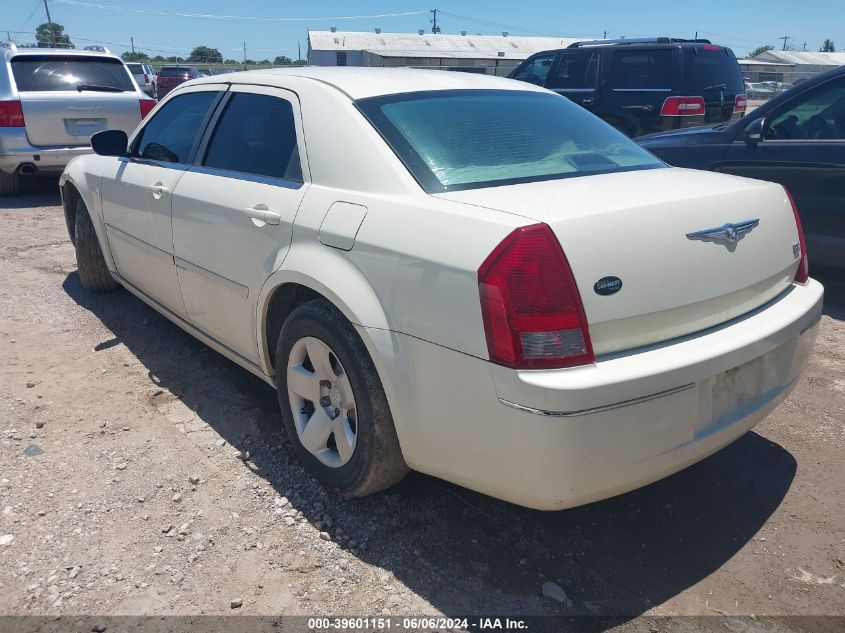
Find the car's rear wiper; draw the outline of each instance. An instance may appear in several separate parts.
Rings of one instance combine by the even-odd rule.
[[[124,90],[113,86],[99,85],[94,84],[78,83],[77,86],[77,91],[82,92],[83,90],[87,91],[110,92],[124,92]]]
[[[727,88],[726,84],[725,83],[721,83],[705,87],[703,90],[708,90],[719,89],[726,90]]]

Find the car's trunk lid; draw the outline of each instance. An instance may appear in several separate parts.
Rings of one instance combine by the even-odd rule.
[[[793,279],[799,258],[792,250],[799,240],[789,200],[781,186],[705,172],[669,168],[610,174],[437,194],[450,200],[506,211],[549,224],[562,246],[573,271],[587,315],[593,346],[598,355],[655,343],[709,328],[751,311],[784,291]],[[760,221],[735,243],[687,236],[703,230],[754,220]],[[621,288],[613,294],[603,294],[609,287],[596,288],[600,280],[616,277],[621,281]]]
[[[67,147],[89,145],[91,134],[108,129],[120,129],[130,135],[138,125],[141,119],[138,95],[133,93],[98,93],[86,92],[74,93],[53,92],[45,93],[20,93],[21,102],[28,140],[34,145],[42,147],[58,146]]]
[[[133,80],[125,66],[118,59],[69,54],[65,55],[17,55],[11,62],[14,77],[24,116],[27,136],[31,144],[42,147],[64,147],[89,145],[91,134],[107,129],[122,129],[130,135],[141,121],[139,94]]]

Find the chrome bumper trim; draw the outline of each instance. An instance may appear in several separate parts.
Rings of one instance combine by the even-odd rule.
[[[695,387],[695,383],[690,383],[684,385],[652,394],[607,405],[580,410],[572,411],[550,411],[522,405],[500,398],[498,400],[504,405],[522,411],[544,416],[559,417],[575,417],[589,415],[634,405],[685,391]]]

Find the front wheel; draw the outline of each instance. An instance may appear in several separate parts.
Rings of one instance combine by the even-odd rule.
[[[306,469],[323,484],[347,496],[357,497],[369,495],[389,487],[401,480],[407,472],[384,391],[374,366],[362,341],[347,320],[326,300],[316,300],[299,306],[292,312],[283,325],[276,352],[276,385],[285,429],[299,459]]]
[[[109,291],[118,287],[107,267],[93,224],[86,206],[80,197],[76,203],[74,230],[74,239],[78,272],[82,284],[87,290],[102,291]]]

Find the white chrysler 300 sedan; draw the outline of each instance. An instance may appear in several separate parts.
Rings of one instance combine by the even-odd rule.
[[[92,139],[96,154],[73,159],[61,179],[65,211],[83,285],[94,291],[122,286],[214,349],[276,387],[285,428],[302,463],[325,485],[352,497],[372,493],[397,482],[412,468],[524,506],[556,510],[619,494],[679,471],[740,437],[782,401],[796,383],[815,341],[824,289],[809,277],[801,227],[788,193],[777,184],[669,167],[566,98],[528,84],[487,76],[405,69],[297,68],[208,77],[186,83],[165,97],[129,139],[120,131],[101,132]]]

